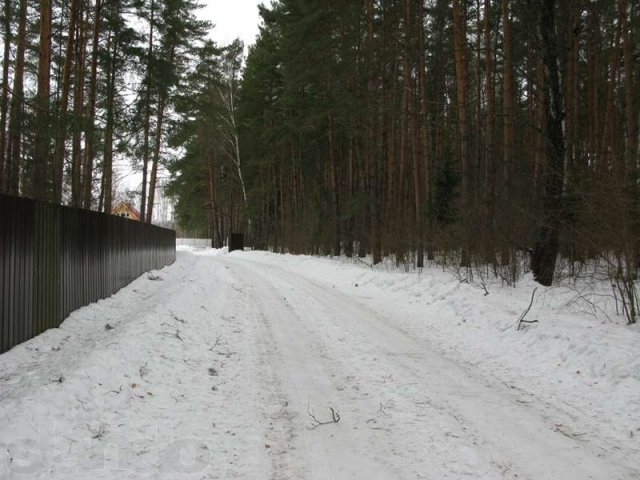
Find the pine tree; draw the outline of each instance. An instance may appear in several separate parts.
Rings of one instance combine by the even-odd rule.
[[[141,207],[141,216],[147,223],[151,223],[153,216],[155,193],[157,185],[157,177],[164,135],[164,127],[167,109],[173,106],[175,94],[174,90],[178,83],[180,78],[187,73],[190,67],[190,53],[204,36],[209,23],[197,20],[194,14],[197,4],[191,0],[164,0],[159,14],[157,31],[161,37],[157,54],[153,62],[153,70],[149,72],[147,88],[151,91],[152,86],[156,91],[156,114],[153,150],[148,153],[147,132],[150,119],[146,116],[145,129],[145,164],[143,168],[142,200],[144,204],[148,192],[148,205]],[[151,169],[148,190],[146,183],[146,166],[150,155]],[[153,44],[150,40],[149,54],[153,59]],[[152,33],[153,20],[149,31]],[[154,5],[152,0],[152,19]]]
[[[543,60],[547,73],[544,91],[546,144],[546,152],[548,165],[544,185],[544,217],[537,230],[536,242],[532,254],[532,269],[535,279],[544,286],[553,284],[556,262],[559,251],[559,233],[561,218],[564,180],[565,142],[563,126],[564,114],[564,101],[562,92],[559,67],[558,40],[556,14],[557,5],[555,0],[539,0],[534,4],[539,10],[539,26]]]
[[[89,81],[89,95],[87,121],[88,125],[86,135],[86,146],[83,166],[82,181],[82,185],[83,197],[82,201],[84,209],[91,209],[93,201],[93,176],[97,142],[96,133],[96,118],[98,87],[98,72],[99,44],[102,25],[102,16],[104,0],[95,0],[95,5],[94,9],[91,54],[91,65]]]

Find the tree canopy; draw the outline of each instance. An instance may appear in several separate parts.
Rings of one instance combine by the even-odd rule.
[[[0,131],[0,186],[2,191],[109,212],[113,203],[115,161],[129,161],[144,177],[139,190],[142,219],[151,222],[160,172],[164,166],[172,174],[166,190],[175,200],[176,223],[187,231],[208,235],[220,247],[231,232],[243,231],[254,246],[289,252],[370,256],[373,264],[385,257],[421,268],[427,260],[454,264],[470,273],[479,267],[513,284],[528,267],[539,282],[549,286],[565,266],[575,273],[597,259],[625,289],[633,285],[640,260],[638,132],[638,79],[640,75],[640,10],[629,0],[279,0],[261,8],[260,34],[245,59],[243,44],[217,45],[206,38],[210,25],[197,19],[198,4],[192,0],[6,0],[2,14],[3,54]]]

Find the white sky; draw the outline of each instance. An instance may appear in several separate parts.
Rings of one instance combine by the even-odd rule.
[[[259,30],[258,28],[260,20],[258,9],[258,5],[262,3],[270,4],[269,0],[201,0],[205,6],[200,12],[200,17],[210,21],[215,24],[211,37],[221,46],[231,43],[234,39],[239,37],[244,42],[246,47],[254,43]]]

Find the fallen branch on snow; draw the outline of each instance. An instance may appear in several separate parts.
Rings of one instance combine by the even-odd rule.
[[[564,430],[562,425],[556,425],[555,427],[555,431],[559,433],[560,433],[568,438],[578,441],[585,441],[585,439],[581,438],[583,436],[587,434],[585,433],[570,433]]]
[[[312,430],[320,426],[334,424],[339,422],[341,418],[338,412],[331,407],[329,407],[331,414],[331,419],[326,421],[320,421],[315,415],[309,403],[307,410],[309,417],[313,420],[313,424],[307,428],[310,430]]]
[[[160,333],[162,334],[161,335],[166,336],[173,337],[171,338],[176,338],[181,341],[184,341],[182,337],[180,335],[180,330],[176,330],[176,332],[174,333],[164,331]]]
[[[214,351],[217,347],[221,345],[222,341],[222,337],[221,334],[218,334],[213,345],[210,347],[209,351]]]
[[[537,287],[533,290],[530,303],[526,310],[520,315],[517,326],[517,331],[521,331],[523,324],[529,324],[538,323],[538,320],[525,320],[526,315],[527,315],[532,307],[537,289]]]
[[[105,435],[109,433],[109,425],[105,424],[101,424],[96,426],[87,425],[87,426],[89,430],[92,435],[91,439],[102,439]]]

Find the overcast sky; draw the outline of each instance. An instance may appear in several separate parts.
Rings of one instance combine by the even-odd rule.
[[[216,25],[212,33],[212,37],[220,46],[230,44],[235,38],[241,38],[247,47],[255,42],[256,35],[258,34],[258,27],[260,19],[258,11],[258,5],[262,3],[270,4],[270,0],[201,0],[205,6],[200,12],[201,18],[207,19]]]

